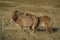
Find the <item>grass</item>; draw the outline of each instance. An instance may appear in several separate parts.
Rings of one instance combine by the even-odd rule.
[[[0,40],[60,40],[60,0],[0,0],[1,1],[3,2],[0,2]],[[23,36],[22,33],[20,31],[19,27],[16,27],[18,26],[14,24],[16,23],[11,23],[10,18],[11,20],[11,15],[14,11],[15,10],[21,10],[25,12],[28,12],[37,16],[48,15],[51,17],[54,23],[53,26],[55,28],[59,28],[59,29],[55,31],[57,32],[50,34],[49,34],[45,31],[35,32],[37,33],[33,34],[31,32],[31,35],[29,30],[23,32]]]
[[[4,3],[0,3],[0,7],[12,7],[14,6]]]
[[[59,4],[60,2],[60,0],[0,0],[3,1],[11,1],[18,2],[22,4],[26,4],[35,5],[52,5]]]

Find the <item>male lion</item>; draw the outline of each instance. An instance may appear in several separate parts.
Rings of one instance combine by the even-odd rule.
[[[35,28],[38,22],[38,18],[34,15],[28,14],[21,13],[23,12],[14,11],[14,13],[12,15],[12,19],[11,20],[15,21],[15,23],[19,24],[19,25],[21,28],[22,29],[25,27],[30,27],[33,31],[34,32],[35,32]]]

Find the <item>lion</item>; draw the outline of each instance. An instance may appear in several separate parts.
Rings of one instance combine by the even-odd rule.
[[[16,22],[15,23],[19,24],[19,25],[21,28],[22,29],[25,27],[29,27],[27,28],[32,29],[32,32],[35,32],[37,28],[37,27],[41,27],[41,26],[46,28],[47,33],[48,32],[52,32],[51,28],[52,24],[51,18],[50,17],[46,15],[40,16],[38,17],[32,14],[26,13],[26,14],[18,11],[14,11],[14,12],[12,16],[12,20]]]
[[[34,32],[35,32],[35,28],[38,22],[38,18],[34,15],[29,14],[25,14],[21,12],[17,11],[13,11],[15,12],[12,14],[12,19],[11,20],[18,24],[19,24],[19,25],[21,28],[22,29],[25,27],[27,27],[33,30],[31,31]]]

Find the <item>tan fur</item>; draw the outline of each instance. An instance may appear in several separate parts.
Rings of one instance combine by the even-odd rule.
[[[50,17],[45,15],[44,16],[40,16],[39,18],[39,22],[38,26],[42,27],[40,26],[45,27],[46,27],[46,31],[49,32],[49,31],[52,32],[51,28],[52,26],[52,21]]]
[[[37,26],[45,26],[46,27],[46,31],[49,32],[52,25],[52,22],[50,17],[45,15],[43,16],[37,17],[34,15],[26,13],[26,14],[20,12],[19,15],[20,13],[19,17],[17,14],[19,13],[16,11],[15,11],[12,16],[12,19],[15,20],[16,24],[17,22],[17,25],[18,23],[22,30],[24,27],[31,27],[33,32],[35,32]],[[15,19],[15,18],[16,18],[17,19]],[[39,20],[39,21],[38,22],[38,20]]]
[[[35,28],[38,22],[38,18],[35,15],[31,15],[31,14],[24,14],[24,13],[23,14],[20,14],[20,16],[17,15],[18,13],[16,13],[16,15],[14,14],[12,17],[13,20],[15,20],[16,23],[19,24],[20,27],[21,27],[22,30],[24,27],[31,27],[34,33],[35,32]],[[18,18],[15,20],[16,17]],[[14,13],[15,13],[16,11]],[[15,16],[14,15],[15,15]],[[18,16],[18,17],[17,17]],[[15,18],[14,17],[15,17]]]

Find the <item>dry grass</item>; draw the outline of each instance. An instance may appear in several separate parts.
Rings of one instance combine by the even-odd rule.
[[[42,1],[40,2],[40,1],[37,1],[37,4],[35,3],[36,2],[36,0],[35,1],[32,1],[32,3],[30,3],[31,1],[25,1],[23,2],[23,0],[18,2],[18,0],[17,0],[17,2],[13,2],[14,0],[13,1],[12,0],[10,1],[10,0],[4,2],[4,1],[0,2],[0,4],[1,6],[0,6],[0,40],[60,40],[60,4],[59,4],[59,1],[57,0],[57,1],[51,1],[52,3],[50,4],[50,0],[49,0],[49,2],[47,3],[47,0],[42,2]],[[15,23],[11,23],[10,19],[11,19],[11,15],[13,13],[14,10],[21,10],[25,12],[28,12],[37,16],[42,16],[42,15],[49,15],[52,19],[54,23],[53,24],[54,33],[51,34],[49,34],[46,31],[38,31],[34,35],[33,33],[30,33],[30,30],[27,30],[22,32],[20,31],[20,28]],[[20,4],[19,2],[21,2]],[[23,3],[22,5],[21,3]],[[22,35],[22,33],[24,34]],[[15,1],[16,1],[16,0]],[[28,2],[29,2],[29,3]],[[54,3],[53,3],[54,2]],[[28,5],[29,4],[29,5]]]

